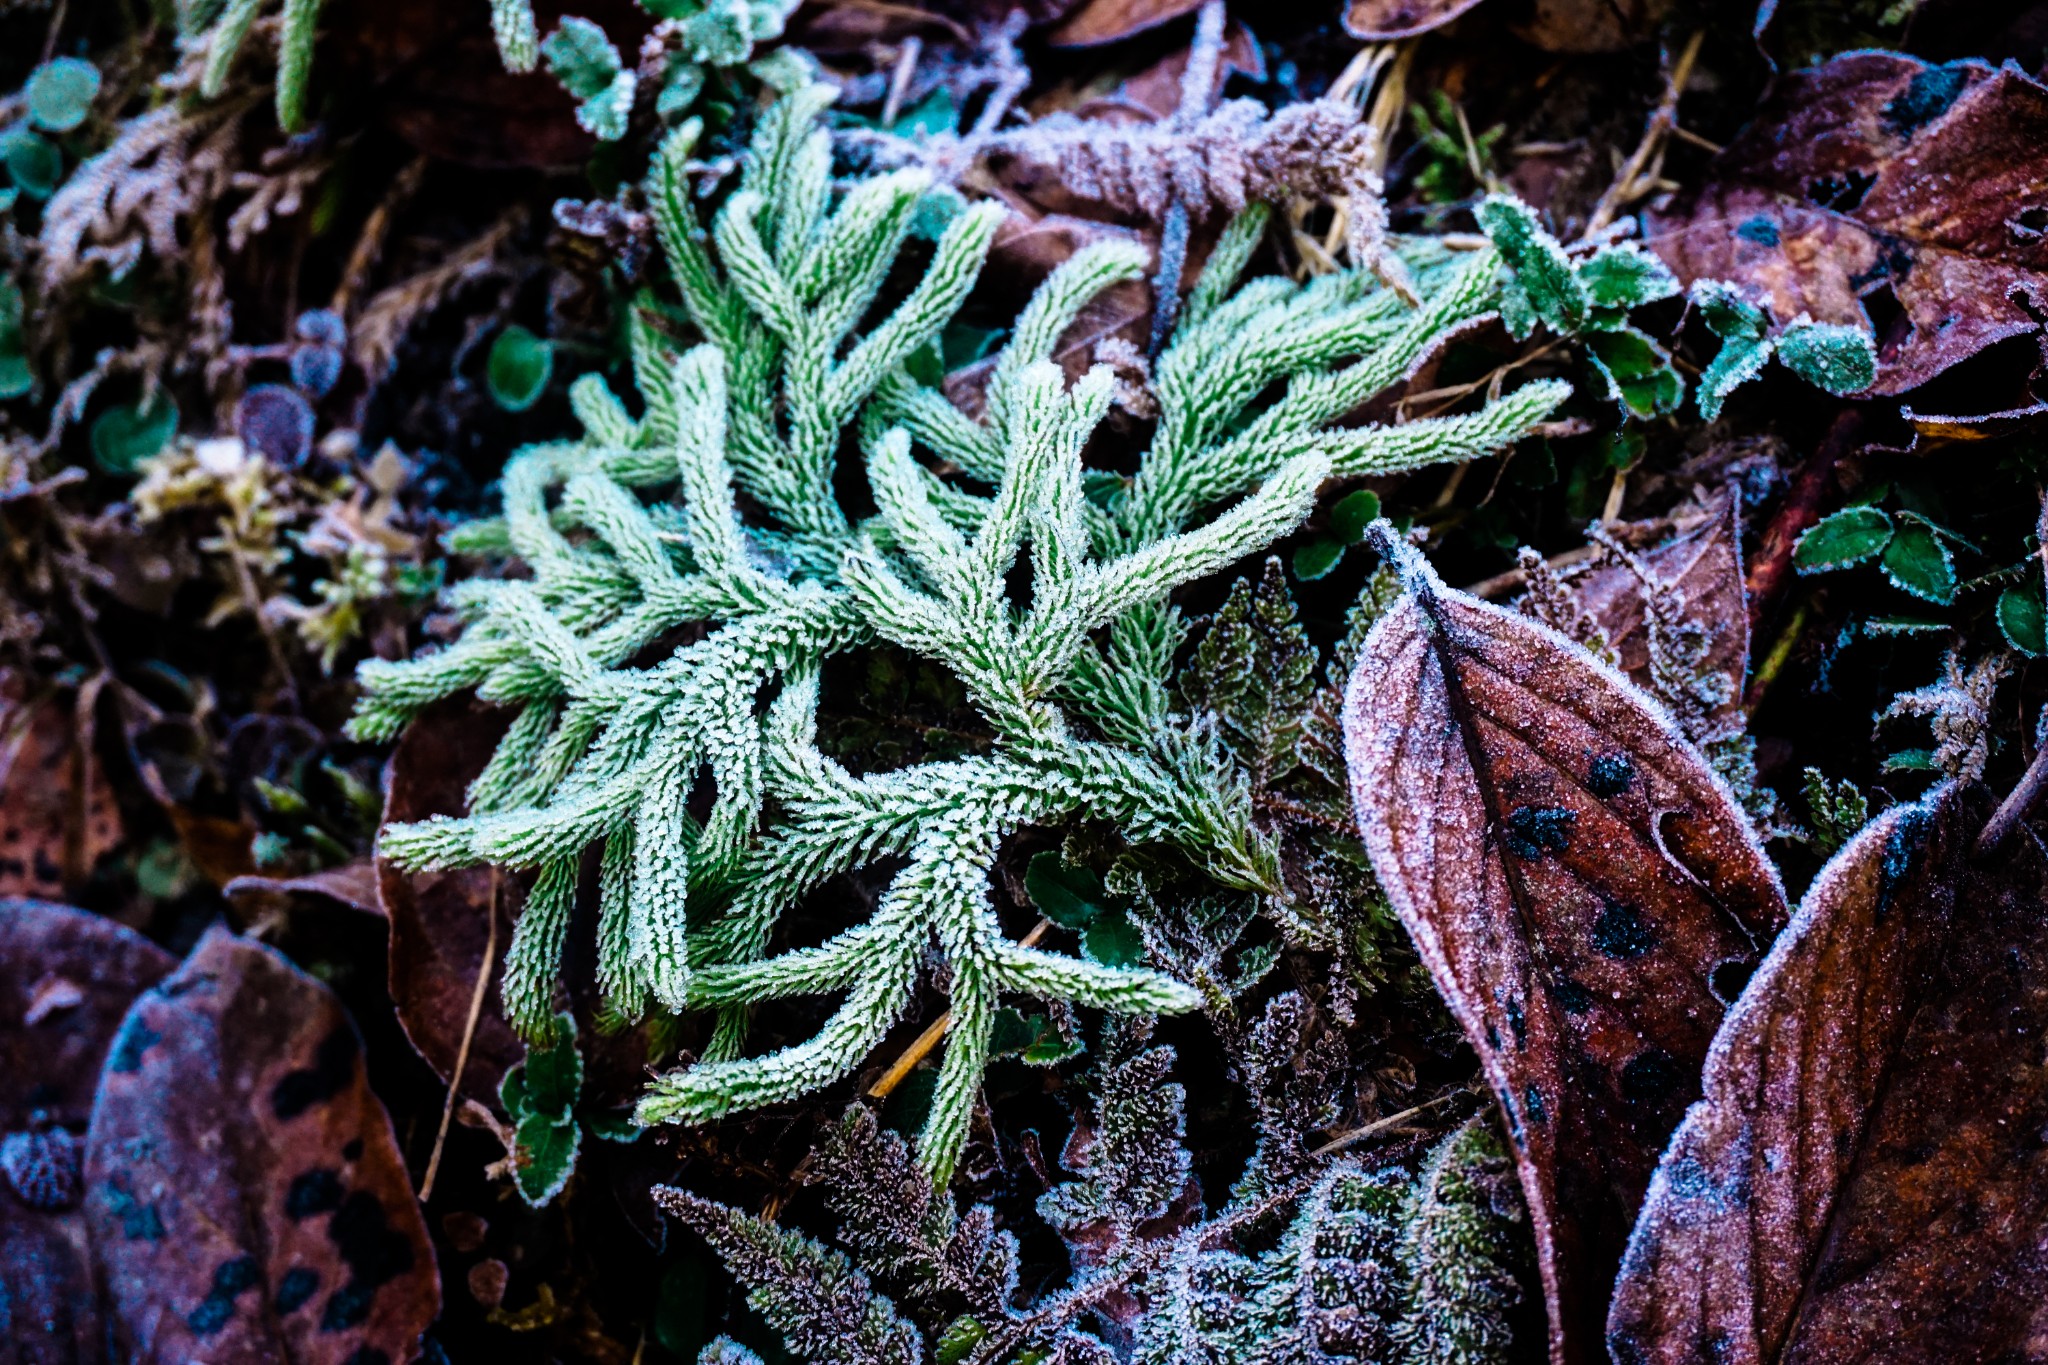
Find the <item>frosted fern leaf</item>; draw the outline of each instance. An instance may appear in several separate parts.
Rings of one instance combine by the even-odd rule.
[[[646,409],[638,420],[592,375],[571,390],[584,438],[525,448],[506,466],[503,519],[463,528],[457,547],[511,554],[528,577],[465,583],[450,595],[470,623],[452,646],[401,664],[366,664],[354,735],[386,740],[433,701],[467,689],[518,714],[471,793],[467,815],[387,828],[381,851],[412,870],[493,863],[539,873],[506,962],[505,1013],[527,1034],[546,1023],[584,855],[598,850],[598,977],[613,1012],[717,1010],[720,1022],[697,1064],[659,1078],[641,1103],[642,1122],[699,1121],[812,1093],[859,1067],[906,1011],[934,944],[949,969],[951,1024],[919,1161],[943,1183],[964,1140],[1004,992],[1130,1013],[1192,1009],[1196,993],[1162,973],[1103,965],[1014,943],[998,925],[988,874],[1005,839],[1022,827],[1093,818],[1133,841],[1178,846],[1221,885],[1285,896],[1271,842],[1254,826],[1244,785],[1207,731],[1170,709],[1166,678],[1184,629],[1170,594],[1268,545],[1301,523],[1324,479],[1475,458],[1519,438],[1565,396],[1562,383],[1531,383],[1471,413],[1386,427],[1336,424],[1499,303],[1499,258],[1420,242],[1405,249],[1422,301],[1412,308],[1364,272],[1238,284],[1265,222],[1257,208],[1227,228],[1157,369],[1160,427],[1137,472],[1102,502],[1085,495],[1081,451],[1112,402],[1113,374],[1101,366],[1070,387],[1049,358],[1063,331],[1101,289],[1143,276],[1148,262],[1123,243],[1086,250],[1055,272],[1020,315],[975,422],[904,369],[963,303],[1001,213],[987,204],[956,215],[908,296],[865,328],[929,187],[923,171],[901,171],[833,189],[821,113],[832,95],[813,86],[786,97],[763,118],[737,190],[703,229],[683,177],[697,124],[671,135],[648,188],[669,265],[701,343],[680,353],[648,322],[637,325],[634,374]],[[815,733],[821,663],[877,639],[937,662],[958,678],[992,737],[975,756],[856,776],[819,750]],[[775,926],[821,882],[887,859],[901,864],[870,918],[817,946],[769,955]],[[763,1001],[816,994],[842,1002],[813,1039],[765,1056],[744,1055],[746,1010]],[[836,496],[836,463],[847,430],[857,430],[875,514],[856,523]],[[1018,565],[1029,564],[1028,602],[1011,591]],[[681,637],[663,659],[644,661],[652,643]]]

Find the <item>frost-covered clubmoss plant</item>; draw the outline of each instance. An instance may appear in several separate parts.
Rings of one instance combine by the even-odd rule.
[[[1255,210],[1225,231],[1157,368],[1158,432],[1128,480],[1084,472],[1080,452],[1112,400],[1107,367],[1070,386],[1047,357],[1085,304],[1108,285],[1144,277],[1143,254],[1120,243],[1088,249],[1055,272],[1019,317],[976,422],[904,370],[961,305],[1001,215],[987,204],[956,215],[909,296],[863,330],[927,191],[921,171],[867,178],[834,195],[820,114],[832,96],[812,87],[782,100],[763,120],[738,189],[703,233],[682,177],[695,125],[670,138],[649,189],[669,264],[703,343],[678,356],[643,323],[635,363],[646,414],[636,422],[595,376],[573,388],[583,440],[526,448],[505,470],[505,520],[468,531],[467,546],[510,549],[531,578],[467,583],[453,595],[472,623],[454,646],[406,664],[366,664],[355,735],[387,739],[430,702],[468,687],[520,713],[470,794],[470,814],[387,829],[383,851],[412,869],[493,863],[539,871],[506,964],[504,1006],[523,1032],[546,1023],[583,851],[601,847],[598,975],[614,1011],[716,1009],[721,1020],[700,1062],[658,1080],[640,1106],[643,1121],[698,1121],[812,1092],[856,1068],[901,1016],[933,942],[947,965],[951,1030],[919,1157],[943,1182],[965,1135],[1002,992],[1129,1012],[1191,1009],[1196,993],[1157,972],[1108,967],[1009,941],[990,904],[989,871],[1003,840],[1020,826],[1092,817],[1136,842],[1175,845],[1223,886],[1284,895],[1271,843],[1254,827],[1243,785],[1210,735],[1169,707],[1166,675],[1185,630],[1169,594],[1270,543],[1302,521],[1324,479],[1469,459],[1515,441],[1565,396],[1562,383],[1530,383],[1470,414],[1390,426],[1336,424],[1498,303],[1499,258],[1422,242],[1405,251],[1422,300],[1412,308],[1363,272],[1237,284],[1265,221]],[[958,677],[993,737],[984,754],[857,777],[819,751],[814,736],[821,661],[876,638],[936,661]],[[903,862],[870,918],[819,946],[763,957],[780,916],[825,879],[890,858]],[[764,1057],[742,1055],[747,1007],[801,994],[844,998],[815,1038]],[[857,429],[876,515],[857,523],[838,499],[834,464],[847,430]],[[627,661],[687,625],[686,641],[645,667]],[[1020,559],[1030,575],[1027,600],[1012,594]],[[690,802],[708,772],[709,804]]]

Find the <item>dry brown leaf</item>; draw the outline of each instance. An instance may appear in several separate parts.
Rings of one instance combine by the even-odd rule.
[[[1414,552],[1399,546],[1408,595],[1369,636],[1345,696],[1346,749],[1358,822],[1376,874],[1471,1043],[1504,1110],[1535,1234],[1556,1362],[1596,1357],[1609,1286],[1640,1197],[1667,1137],[1697,1093],[1698,1071],[1727,999],[1786,916],[1782,890],[1740,807],[1663,712],[1623,678],[1557,632],[1443,586]]]
[[[1873,394],[1901,395],[1998,341],[2042,333],[2048,310],[2048,182],[2041,151],[2048,143],[2048,87],[2014,67],[1965,60],[1935,67],[1903,54],[1859,51],[1784,77],[1753,123],[1716,159],[1702,188],[1651,220],[1650,243],[1683,280],[1714,278],[1736,281],[1761,294],[1781,322],[1805,314],[1824,322],[1871,326],[1865,300],[1888,288],[1902,312],[1879,336],[1879,371]]]
[[[103,1069],[84,1154],[85,1209],[115,1345],[121,1359],[316,1362],[410,1361],[439,1310],[439,1283],[431,1246],[385,1111],[367,1085],[356,1029],[333,994],[274,950],[215,927],[176,971],[134,1001]]]
[[[1705,1072],[1705,1097],[1687,1116],[1658,1170],[1630,1246],[1609,1322],[1616,1362],[2040,1361],[2048,1358],[2048,1074],[2042,1050],[2048,1027],[2048,862],[2026,832],[1986,862],[1971,863],[1968,851],[1988,805],[1946,784],[1918,803],[1892,809],[1874,821],[1830,862],[1716,1039]]]
[[[100,857],[117,847],[123,838],[119,807],[92,750],[90,692],[83,704],[56,693],[27,698],[15,680],[0,676],[0,895],[58,897],[81,886]]]

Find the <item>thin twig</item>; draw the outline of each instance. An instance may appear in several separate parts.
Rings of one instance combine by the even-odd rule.
[[[1973,851],[1975,856],[1981,858],[1995,851],[2019,825],[2048,786],[2048,744],[2039,747],[2019,782],[1994,813],[1976,840]]]
[[[1346,1132],[1309,1151],[1309,1156],[1320,1157],[1342,1151],[1377,1134],[1399,1126],[1414,1117],[1471,1093],[1466,1090],[1457,1090]]]
[[[1651,117],[1641,140],[1597,205],[1582,236],[1590,239],[1611,222],[1622,205],[1630,199],[1637,182],[1675,124],[1677,109],[1706,34],[1703,28],[1693,34],[1673,66],[1664,95]]]
[[[486,952],[478,972],[434,1144],[418,1195],[420,1203],[425,1204],[431,1196],[450,1123],[459,1095],[469,1053],[494,963],[497,934],[500,872],[492,868]]]

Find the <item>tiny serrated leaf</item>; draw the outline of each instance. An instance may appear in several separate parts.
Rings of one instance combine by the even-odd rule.
[[[573,1016],[559,1012],[553,1019],[546,1042],[529,1048],[524,1068],[527,1108],[536,1115],[567,1119],[582,1091],[583,1065],[575,1045],[576,1031]]]
[[[1789,326],[1777,340],[1776,349],[1779,360],[1808,383],[1838,396],[1867,390],[1876,380],[1877,356],[1872,334],[1858,327],[1817,323],[1802,318]]]
[[[582,100],[588,100],[608,90],[624,68],[619,53],[601,27],[586,19],[570,15],[564,18],[559,26],[542,45],[542,51],[551,72],[571,94]]]
[[[2044,603],[2041,588],[2031,586],[2026,588],[2012,587],[2002,592],[1996,606],[1996,616],[2000,631],[2011,647],[2031,657],[2041,657],[2048,652],[2048,622],[2044,622]]]
[[[1478,222],[1502,257],[1530,312],[1555,332],[1563,336],[1577,332],[1586,321],[1589,304],[1587,289],[1556,238],[1543,228],[1533,208],[1507,195],[1493,195],[1484,200],[1477,211]]]
[[[1796,569],[1803,574],[1826,572],[1854,566],[1876,557],[1886,549],[1896,531],[1892,519],[1879,508],[1865,506],[1848,508],[1825,517],[1804,533],[1795,546],[1793,558]]]
[[[1924,600],[1944,605],[1954,601],[1957,584],[1951,552],[1941,536],[1922,521],[1915,519],[1902,522],[1883,552],[1881,566],[1887,578],[1898,588]]]
[[[1659,258],[1631,243],[1603,246],[1579,267],[1578,275],[1591,304],[1598,308],[1627,310],[1674,296],[1680,291],[1680,283]]]
[[[530,1206],[539,1207],[548,1203],[560,1192],[573,1170],[580,1145],[580,1129],[574,1121],[558,1121],[541,1114],[532,1114],[521,1120],[515,1128],[515,1140],[511,1155],[515,1182],[521,1196]]]

